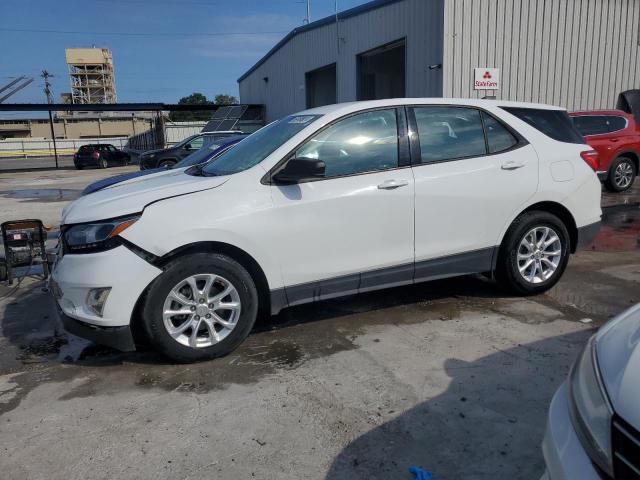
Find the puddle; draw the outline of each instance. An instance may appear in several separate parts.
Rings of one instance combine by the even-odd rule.
[[[596,251],[606,251],[610,252],[631,251],[640,249],[640,206],[619,206],[614,207],[603,208],[602,226],[599,233],[589,248],[589,250]]]
[[[8,198],[31,201],[41,201],[48,202],[69,201],[78,198],[80,194],[80,190],[70,189],[45,188],[41,189],[25,189],[2,191],[0,193],[1,196]]]

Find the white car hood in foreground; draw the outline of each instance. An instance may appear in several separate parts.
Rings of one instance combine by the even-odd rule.
[[[617,414],[634,427],[640,431],[640,303],[619,315],[603,327],[597,334],[597,357],[603,381],[613,407]]]
[[[79,198],[64,208],[62,215],[62,224],[65,225],[107,219],[140,212],[149,204],[159,200],[213,188],[220,186],[227,181],[230,177],[202,177],[185,174],[182,170],[151,175],[139,178],[131,182],[124,182]]]

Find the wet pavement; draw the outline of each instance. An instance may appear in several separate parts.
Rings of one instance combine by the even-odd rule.
[[[27,278],[17,290],[0,285],[0,478],[110,478],[409,479],[409,466],[418,465],[434,473],[436,479],[538,479],[544,468],[540,447],[549,401],[590,334],[612,316],[640,300],[640,204],[632,199],[604,210],[604,226],[591,247],[572,257],[563,279],[546,295],[525,298],[506,295],[491,281],[479,275],[444,280],[285,309],[277,317],[263,318],[240,348],[225,358],[192,365],[173,365],[150,350],[123,354],[65,334],[53,313],[53,301],[36,278]],[[60,210],[63,202],[52,202]]]

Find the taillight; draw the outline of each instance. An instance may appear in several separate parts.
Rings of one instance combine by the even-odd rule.
[[[101,154],[97,151],[93,151],[92,156],[92,158],[97,160],[98,158],[99,160],[100,155]]]
[[[581,156],[586,163],[595,171],[597,171],[599,164],[598,159],[598,155],[597,151],[593,150],[588,150],[590,151],[584,151],[580,153]]]

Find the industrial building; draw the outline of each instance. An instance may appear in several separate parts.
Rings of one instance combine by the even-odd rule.
[[[59,117],[54,120],[53,125],[56,139],[76,139],[102,137],[131,137],[147,131],[151,128],[151,118],[143,118],[130,115],[126,117],[114,117],[106,118],[102,116],[91,118],[71,118]],[[51,139],[51,126],[48,119],[40,118],[32,119],[0,119],[0,140],[7,139],[27,139],[32,138]]]
[[[639,28],[640,0],[377,0],[294,29],[288,34],[238,80],[241,102],[265,104],[267,121],[304,109],[337,102],[396,97],[432,97],[495,98],[560,105],[572,110],[614,107],[619,92],[640,86]]]
[[[65,53],[70,76],[71,90],[71,103],[79,104],[98,103],[117,103],[112,52],[107,48],[66,48]]]

